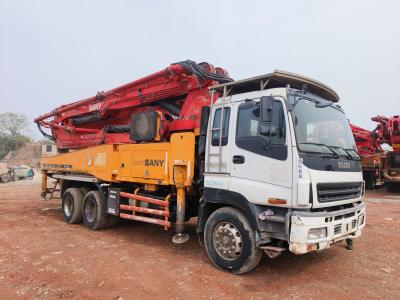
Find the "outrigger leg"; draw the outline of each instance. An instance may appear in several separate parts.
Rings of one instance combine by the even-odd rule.
[[[179,166],[175,168],[175,182],[177,189],[177,210],[176,215],[175,234],[172,240],[174,243],[179,244],[186,243],[189,239],[189,235],[183,231],[185,231],[185,200],[186,202],[185,193],[184,179],[185,177],[185,168]]]

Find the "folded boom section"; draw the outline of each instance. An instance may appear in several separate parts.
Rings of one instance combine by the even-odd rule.
[[[161,120],[161,124],[159,133],[161,141],[168,141],[172,131],[192,131],[200,126],[200,115],[202,107],[209,105],[215,101],[218,95],[214,95],[214,100],[209,96],[208,87],[217,84],[232,81],[225,69],[219,68],[207,63],[198,64],[189,60],[172,64],[165,69],[111,90],[103,92],[98,92],[96,96],[61,106],[49,113],[42,115],[35,119],[40,131],[47,137],[55,141],[58,149],[79,149],[101,144],[120,143],[136,143],[130,138],[131,126],[131,117],[133,113],[155,111],[159,113]],[[45,132],[42,127],[51,129],[51,135]]]

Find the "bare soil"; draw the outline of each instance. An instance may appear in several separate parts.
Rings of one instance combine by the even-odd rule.
[[[188,227],[190,242],[178,247],[171,243],[171,234],[154,225],[128,221],[113,229],[93,232],[80,225],[68,225],[62,221],[59,200],[41,201],[39,195],[39,182],[35,180],[0,184],[0,299],[152,299],[156,297],[160,299],[279,299],[283,298],[316,299],[323,297],[330,299],[364,299],[373,298],[400,299],[400,193],[389,193],[382,189],[367,194],[367,224],[362,237],[355,241],[353,251],[346,250],[344,243],[335,245],[326,251],[299,256],[285,253],[273,260],[264,257],[260,265],[252,272],[239,276],[229,274],[216,269],[208,258],[205,249],[201,246],[195,233],[195,219]]]

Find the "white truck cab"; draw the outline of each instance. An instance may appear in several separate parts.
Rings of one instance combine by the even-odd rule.
[[[299,254],[329,248],[331,244],[341,240],[350,241],[359,236],[365,224],[364,185],[359,157],[347,118],[338,103],[339,98],[333,90],[320,82],[298,75],[281,71],[277,71],[266,75],[230,83],[211,88],[211,94],[218,92],[223,95],[210,109],[208,121],[204,166],[204,191],[199,210],[198,232],[204,232],[205,242],[209,256],[218,267],[237,273],[244,273],[258,264],[263,249],[271,258],[286,250]],[[242,213],[242,225],[238,220],[230,222],[229,209]],[[224,211],[215,217],[215,211],[224,206]]]

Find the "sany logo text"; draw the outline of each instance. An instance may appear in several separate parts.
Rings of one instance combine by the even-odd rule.
[[[101,106],[101,102],[97,102],[99,103],[91,104],[89,106],[89,111],[91,111],[100,110]]]
[[[145,162],[145,166],[161,166],[159,167],[163,166],[164,162],[164,160],[156,160],[146,159]]]

